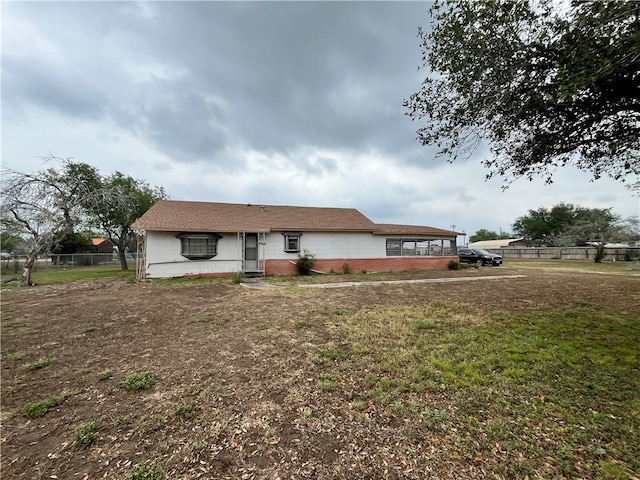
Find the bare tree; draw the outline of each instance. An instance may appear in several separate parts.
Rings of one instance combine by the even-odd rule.
[[[560,245],[578,245],[585,244],[594,246],[596,249],[596,254],[594,258],[594,263],[601,263],[606,255],[606,244],[614,242],[627,242],[637,234],[635,230],[638,220],[636,217],[632,217],[624,219],[619,216],[614,214],[608,209],[592,209],[589,213],[588,217],[581,220],[570,227],[558,237],[557,243]]]
[[[25,241],[27,256],[20,283],[22,285],[32,285],[31,275],[38,256],[51,251],[65,236],[74,232],[74,227],[81,221],[83,209],[82,202],[99,183],[97,172],[94,168],[86,164],[76,163],[69,158],[63,159],[50,155],[44,160],[61,162],[62,168],[58,170],[51,168],[28,174],[6,168],[2,170],[0,178],[1,188],[1,212],[0,219],[5,229],[22,237]]]

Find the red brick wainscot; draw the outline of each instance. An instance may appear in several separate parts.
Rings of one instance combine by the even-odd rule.
[[[458,256],[418,256],[410,257],[367,258],[315,259],[315,265],[314,270],[326,273],[332,272],[343,273],[346,264],[352,273],[369,272],[389,272],[435,270],[447,270],[450,260],[458,260]],[[297,274],[294,260],[266,260],[265,275],[293,275]]]

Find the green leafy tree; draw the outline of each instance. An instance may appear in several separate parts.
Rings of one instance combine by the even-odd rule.
[[[430,10],[432,28],[419,31],[423,52],[422,63],[428,73],[419,91],[404,102],[408,116],[425,124],[416,131],[420,144],[438,146],[438,154],[452,161],[470,156],[484,141],[488,142],[491,154],[482,163],[488,169],[487,177],[500,176],[508,180],[541,176],[550,184],[556,168],[571,165],[591,173],[595,180],[605,174],[619,180],[634,182],[630,176],[640,174],[640,54],[640,2],[629,0],[573,1],[568,5],[549,0],[446,0],[435,2]]]
[[[542,245],[549,244],[554,236],[553,231],[549,222],[549,213],[548,209],[542,207],[535,210],[529,210],[528,214],[517,218],[512,227],[517,236],[526,238],[532,241],[537,245]]]
[[[128,270],[128,265],[126,259],[126,252],[131,249],[135,249],[136,235],[130,227],[133,222],[145,213],[157,200],[167,198],[166,194],[161,187],[152,187],[144,181],[135,179],[117,172],[109,176],[102,178],[100,187],[97,194],[87,198],[85,206],[93,222],[97,225],[106,233],[106,237],[118,248],[118,255],[122,270]]]
[[[622,223],[621,219],[609,209],[591,209],[570,204],[560,203],[549,209],[542,207],[535,210],[529,210],[528,214],[517,218],[512,227],[517,235],[531,240],[537,245],[557,246],[584,245],[593,240],[593,231],[603,231],[602,238],[609,237],[608,241],[618,236],[619,230],[613,227]],[[596,230],[589,231],[589,225],[595,226],[600,225]],[[604,223],[606,228],[602,227]]]
[[[507,232],[502,232],[498,233],[494,231],[490,231],[486,229],[479,229],[474,235],[470,236],[469,240],[471,243],[480,241],[484,241],[502,239],[506,239],[511,238],[511,234]]]
[[[92,246],[91,237],[89,237],[83,233],[74,232],[70,234],[58,233],[57,235],[61,238],[57,245],[51,250],[51,253],[58,254],[64,254],[87,253],[93,251]]]
[[[539,245],[546,245],[553,246],[558,245],[558,238],[562,237],[565,231],[571,227],[577,222],[586,219],[592,209],[585,208],[567,203],[560,203],[548,209],[543,207],[533,210],[529,210],[529,214],[517,218],[513,225],[513,230],[519,235],[535,242]]]
[[[512,226],[513,230],[518,236],[526,238],[532,241],[537,245],[546,245],[553,246],[560,233],[565,229],[573,225],[574,221],[574,212],[576,207],[562,203],[549,209],[543,207],[533,210],[529,210],[528,214],[517,218]]]
[[[22,246],[23,241],[20,236],[6,230],[6,226],[3,221],[0,227],[1,228],[0,235],[0,245],[2,251],[10,252],[14,252]]]

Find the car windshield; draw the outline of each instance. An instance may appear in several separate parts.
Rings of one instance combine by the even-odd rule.
[[[474,249],[474,250],[477,254],[486,255],[492,255],[491,253],[483,249]]]

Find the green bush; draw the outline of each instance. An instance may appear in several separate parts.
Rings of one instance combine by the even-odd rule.
[[[124,381],[120,383],[120,386],[128,390],[141,390],[150,388],[156,381],[155,377],[152,373],[148,372],[143,372],[139,373],[130,374]]]
[[[60,399],[54,396],[41,401],[35,402],[30,402],[23,406],[21,411],[25,417],[32,418],[37,418],[45,415],[49,409],[60,404]]]
[[[450,260],[447,266],[449,270],[457,270],[474,269],[478,269],[479,265],[475,263],[468,264],[466,263],[460,263],[459,261],[455,260]]]
[[[326,348],[321,348],[316,351],[318,355],[322,361],[335,361],[343,359],[346,355],[344,351],[337,347],[330,346]]]
[[[28,365],[27,364],[27,369],[30,370],[35,370],[43,368],[49,365],[50,361],[45,358],[41,358],[37,360]]]
[[[298,259],[296,263],[296,269],[299,275],[311,275],[312,271],[315,266],[315,255],[311,253],[306,249],[303,254],[298,254]]]
[[[189,402],[180,404],[175,407],[174,412],[176,416],[187,416],[191,414],[195,409],[195,403],[193,401]]]
[[[82,445],[87,446],[91,444],[95,440],[97,433],[101,428],[101,426],[95,422],[89,422],[81,426],[78,432],[77,436],[79,441]]]
[[[152,462],[148,463],[144,462],[136,465],[131,472],[130,476],[130,480],[166,480],[166,473],[162,465]]]
[[[237,271],[236,273],[235,271],[232,277],[232,283],[235,284],[239,284],[243,282],[245,278],[244,272],[241,271]]]
[[[6,355],[6,359],[12,361],[20,360],[24,358],[25,358],[26,354],[23,352],[15,352],[11,353],[7,353]]]

